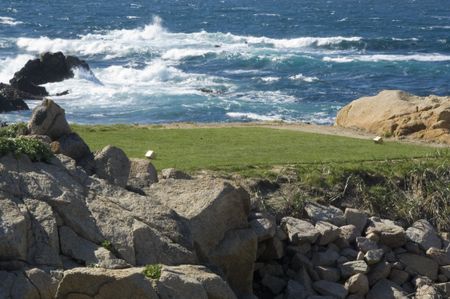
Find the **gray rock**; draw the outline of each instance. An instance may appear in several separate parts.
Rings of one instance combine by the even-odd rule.
[[[368,277],[370,286],[374,285],[377,282],[382,279],[383,279],[387,278],[390,274],[392,266],[387,262],[381,262],[371,267],[369,274],[368,272]]]
[[[445,275],[449,280],[450,278],[450,265],[446,265],[448,266],[441,266],[440,268],[440,272]]]
[[[365,261],[361,260],[362,261],[352,261],[341,264],[340,267],[341,273],[343,277],[347,277],[351,276],[355,274],[362,273],[364,274],[368,272],[368,266]]]
[[[259,242],[269,239],[274,237],[276,232],[276,225],[275,218],[273,217],[266,217],[264,218],[258,218],[250,221],[250,226],[253,230],[257,236]]]
[[[372,265],[377,263],[381,261],[383,257],[384,253],[383,249],[373,249],[375,250],[371,250],[367,251],[364,257],[364,258],[368,265]]]
[[[369,250],[373,250],[378,249],[378,247],[377,243],[368,239],[364,237],[357,237],[356,239],[357,247],[364,253],[368,252]]]
[[[30,221],[27,214],[21,209],[17,203],[2,196],[0,199],[0,256],[2,260],[21,260],[26,261],[28,256],[28,228],[30,224]]]
[[[407,299],[407,295],[400,286],[391,281],[390,281],[386,279],[381,279],[372,287],[366,297],[368,299]]]
[[[344,225],[345,223],[344,213],[340,209],[333,206],[326,206],[318,204],[319,203],[310,202],[305,205],[305,210],[309,217],[315,222],[320,221],[324,221],[329,222],[335,225],[340,226]]]
[[[408,273],[405,271],[396,269],[392,269],[390,275],[389,274],[389,279],[399,285],[401,285],[408,281],[409,277],[410,277]]]
[[[32,268],[34,269],[27,270],[25,273],[27,277],[34,287],[36,287],[39,293],[41,299],[51,299],[55,298],[56,293],[59,282],[59,279],[49,273],[37,268]]]
[[[281,221],[281,226],[288,236],[290,241],[295,244],[308,243],[313,243],[319,238],[320,232],[309,222],[291,217],[284,217]]]
[[[357,255],[358,255],[358,251],[355,250],[351,248],[344,248],[340,253],[341,255],[347,257],[347,258],[352,260],[356,259]]]
[[[287,286],[285,290],[285,295],[284,299],[305,299],[307,296],[307,292],[304,286],[300,283],[294,280],[289,280],[287,284]]]
[[[437,280],[438,270],[438,264],[432,259],[422,256],[409,253],[399,254],[398,257],[399,261],[410,268],[417,273],[428,277],[433,280]]]
[[[367,218],[368,218],[366,213],[357,209],[350,208],[346,208],[344,213],[344,217],[346,221],[346,224],[350,224],[354,225],[359,233],[360,234],[362,233],[367,223]]]
[[[354,242],[359,235],[359,233],[355,225],[349,224],[351,225],[345,225],[340,227],[340,238],[344,240],[348,243]]]
[[[317,266],[313,269],[315,269],[319,276],[321,280],[324,280],[333,282],[337,282],[339,281],[341,277],[340,274],[340,270],[336,268],[330,267],[321,266]]]
[[[94,156],[91,151],[87,144],[81,138],[78,134],[74,133],[70,133],[62,136],[56,140],[51,143],[51,149],[54,154],[62,154],[71,158],[75,160],[77,165],[82,167],[84,169],[90,174],[92,174],[94,170]]]
[[[263,252],[259,258],[264,261],[268,261],[276,259],[281,259],[284,255],[284,245],[282,241],[280,241],[275,235],[275,237],[268,240],[264,241],[265,248]]]
[[[431,247],[426,251],[426,255],[431,258],[437,263],[441,266],[450,265],[450,252],[448,252],[444,250],[433,247]]]
[[[368,221],[369,224],[366,231],[366,234],[374,233],[378,235],[380,239],[380,243],[392,248],[401,247],[406,243],[406,233],[402,227],[394,223],[393,221],[385,219],[381,219],[377,217],[371,217]]]
[[[323,251],[315,252],[313,253],[312,262],[315,266],[331,266],[335,264],[337,259],[340,257],[339,253],[333,250],[329,249],[325,250],[327,251]]]
[[[359,273],[349,277],[345,284],[345,288],[347,289],[349,293],[356,294],[363,296],[368,293],[369,289],[369,284],[367,276],[363,274]]]
[[[421,219],[413,223],[413,225],[406,230],[407,239],[418,244],[426,252],[430,247],[434,247],[440,249],[442,244],[440,239],[432,225],[425,219]]]
[[[330,243],[335,241],[339,236],[340,234],[340,228],[330,223],[323,221],[318,221],[315,226],[315,227],[320,233],[320,235],[318,243],[320,245],[326,245]]]
[[[192,179],[192,177],[186,173],[182,171],[174,169],[175,168],[169,168],[161,170],[161,175],[163,179],[170,179],[183,180],[187,180]]]
[[[130,171],[128,180],[127,185],[140,189],[147,187],[154,183],[158,183],[158,177],[156,169],[150,161],[146,159],[138,159],[134,158],[130,160]]]
[[[345,299],[348,293],[347,289],[342,285],[337,283],[327,281],[323,280],[320,280],[313,283],[313,287],[316,291],[322,295],[335,297],[336,298]]]
[[[278,277],[270,275],[271,274],[266,274],[261,281],[261,284],[268,288],[275,295],[280,294],[286,286],[286,281]]]
[[[416,299],[441,299],[443,298],[437,288],[431,285],[425,285],[417,289],[415,296]]]
[[[70,127],[66,120],[65,115],[65,111],[58,105],[50,99],[44,99],[40,105],[36,106],[33,110],[31,118],[28,124],[30,134],[41,135],[45,135],[49,136],[52,140],[56,140],[62,136],[71,133]]]
[[[124,152],[120,149],[116,147],[108,145],[95,155],[95,171],[99,178],[104,179],[114,185],[125,187],[127,183],[129,175],[130,169],[130,162],[128,158]]]

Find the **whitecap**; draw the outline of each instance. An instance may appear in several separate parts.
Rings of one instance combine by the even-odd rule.
[[[364,55],[358,55],[360,56],[352,55],[344,57],[330,57],[326,56],[321,60],[328,62],[345,63],[357,61],[366,62],[371,62],[388,61],[392,62],[399,61],[407,61],[430,62],[437,62],[450,61],[450,55],[446,55],[436,53],[432,54],[418,54],[402,55],[386,54]]]
[[[320,80],[319,79],[319,78],[314,76],[312,77],[305,76],[301,73],[293,76],[291,76],[288,78],[291,80],[297,80],[307,82],[309,83]]]
[[[249,112],[227,112],[226,115],[231,118],[236,119],[246,120],[267,121],[279,121],[283,120],[283,116],[279,115],[265,115]]]
[[[16,26],[17,25],[22,24],[24,23],[20,21],[16,21],[14,18],[10,17],[0,16],[0,24],[12,26]]]
[[[276,82],[280,80],[282,78],[278,77],[272,76],[266,76],[268,77],[264,77],[258,78],[261,80],[265,82]]]
[[[27,61],[34,58],[35,57],[30,55],[24,54],[14,57],[10,58],[10,57],[4,59],[0,59],[0,82],[7,82],[13,77],[14,73],[21,69],[25,64]]]

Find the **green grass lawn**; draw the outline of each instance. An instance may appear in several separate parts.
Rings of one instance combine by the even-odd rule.
[[[171,129],[125,125],[101,126],[90,126],[72,125],[73,129],[88,143],[92,150],[98,150],[109,144],[122,148],[129,157],[136,157],[143,158],[146,151],[150,149],[156,152],[157,158],[154,162],[158,169],[173,167],[187,171],[199,169],[242,169],[253,166],[261,166],[339,162],[352,162],[393,159],[405,159],[436,156],[438,149],[431,147],[393,142],[386,142],[380,145],[375,144],[370,140],[366,140],[277,129],[257,127],[200,128],[184,129]],[[439,153],[447,155],[447,150],[440,149]]]

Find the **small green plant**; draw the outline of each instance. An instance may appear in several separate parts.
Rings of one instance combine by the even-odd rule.
[[[53,155],[48,145],[34,139],[18,138],[10,138],[0,137],[0,157],[10,153],[17,157],[21,155],[27,155],[32,161],[36,162],[38,161],[49,162]]]
[[[103,242],[102,240],[101,246],[106,249],[110,251],[114,250],[113,249],[112,243],[108,240],[104,240]]]
[[[22,122],[14,124],[13,124],[1,127],[0,128],[0,137],[14,138],[19,136],[22,135],[26,135],[28,132],[27,124]]]
[[[143,274],[147,277],[153,279],[159,279],[161,275],[162,266],[159,264],[153,264],[149,265],[146,265],[143,271]]]

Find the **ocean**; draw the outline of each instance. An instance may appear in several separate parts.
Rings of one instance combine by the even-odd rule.
[[[0,82],[6,82],[29,60],[46,51],[60,51],[87,60],[94,75],[77,70],[74,79],[44,85],[52,95],[69,89],[69,95],[51,97],[65,109],[69,121],[83,124],[196,122],[277,121],[299,121],[332,125],[339,109],[358,97],[375,94],[384,89],[399,89],[420,95],[450,95],[450,0],[394,0],[390,1],[368,0],[220,0],[165,0],[136,0],[132,1],[104,0],[52,0],[40,1],[18,0],[0,0]],[[31,111],[0,114],[0,119],[11,122],[28,120]],[[29,100],[28,105],[32,108],[39,102]]]

